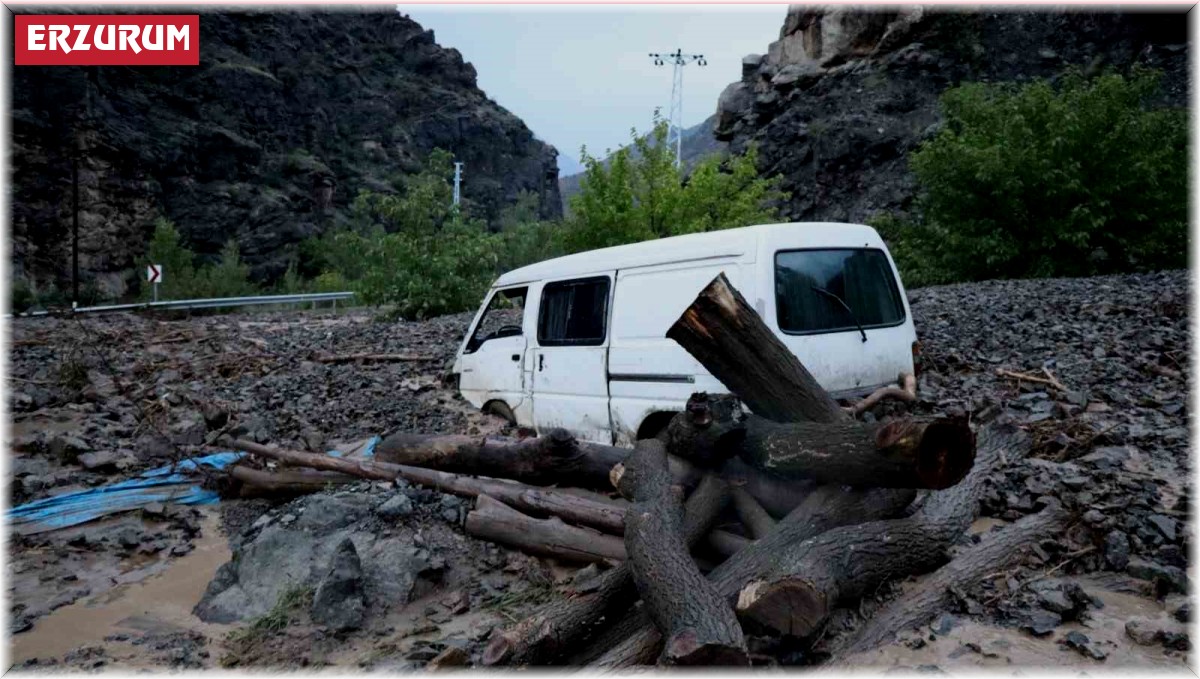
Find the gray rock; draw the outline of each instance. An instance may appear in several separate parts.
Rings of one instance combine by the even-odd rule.
[[[360,559],[352,540],[347,537],[339,544],[334,553],[328,570],[315,592],[310,614],[314,621],[337,631],[353,630],[361,627],[365,614],[363,571]]]
[[[1146,621],[1135,620],[1131,620],[1126,623],[1125,627],[1126,635],[1136,643],[1145,646],[1155,645],[1157,643],[1160,630],[1149,625]]]
[[[63,463],[67,464],[76,462],[80,455],[90,451],[90,445],[85,441],[78,437],[59,434],[52,438],[48,445],[48,452]]]
[[[1053,612],[1037,609],[1028,612],[1020,624],[1020,628],[1029,632],[1036,636],[1044,636],[1049,634],[1061,624],[1062,620],[1061,616]]]
[[[80,465],[86,469],[93,470],[99,470],[107,468],[115,468],[121,458],[115,451],[102,451],[96,452],[84,453],[78,456],[77,460]]]
[[[390,498],[376,509],[375,513],[382,518],[389,521],[396,521],[410,516],[413,512],[413,504],[410,498],[403,493],[397,493]]]
[[[1177,621],[1185,623],[1190,622],[1192,617],[1191,614],[1191,607],[1190,602],[1186,602],[1176,609],[1172,615]]]
[[[1177,522],[1173,519],[1159,514],[1153,514],[1146,520],[1150,524],[1169,541],[1174,541],[1176,537]]]
[[[1138,558],[1131,558],[1127,567],[1127,572],[1134,577],[1151,581],[1171,592],[1187,593],[1188,581],[1186,573],[1180,568],[1164,565]]]
[[[1061,615],[1072,612],[1075,608],[1074,602],[1070,601],[1066,594],[1060,590],[1046,590],[1039,593],[1038,598],[1038,603],[1044,608],[1050,611]]]
[[[1079,458],[1078,462],[1087,465],[1103,470],[1112,470],[1123,469],[1125,464],[1131,457],[1130,450],[1122,445],[1117,447],[1106,447],[1098,448],[1088,455]]]
[[[1078,631],[1070,631],[1065,636],[1061,642],[1067,646],[1076,650],[1082,654],[1093,659],[1103,661],[1108,655],[1099,648],[1097,644],[1089,639],[1086,635]]]

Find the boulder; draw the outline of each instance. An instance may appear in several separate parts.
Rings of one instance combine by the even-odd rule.
[[[352,630],[361,627],[365,613],[363,569],[353,541],[347,537],[343,539],[334,553],[328,570],[316,590],[311,608],[311,618],[317,623],[338,631]]]

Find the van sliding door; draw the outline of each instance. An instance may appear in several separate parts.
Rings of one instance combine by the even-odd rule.
[[[566,429],[580,440],[605,443],[612,443],[612,430],[609,418],[607,373],[608,319],[612,285],[611,275],[604,275],[546,283],[542,290],[538,311],[537,345],[532,352],[534,422],[539,432],[558,427]]]

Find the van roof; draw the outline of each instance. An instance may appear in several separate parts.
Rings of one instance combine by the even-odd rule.
[[[742,255],[756,247],[759,237],[803,228],[808,232],[795,245],[805,247],[852,247],[866,243],[882,245],[882,241],[874,229],[864,225],[829,222],[802,222],[758,225],[664,238],[582,252],[539,262],[507,272],[494,282],[494,288],[546,279],[589,274],[656,264]]]

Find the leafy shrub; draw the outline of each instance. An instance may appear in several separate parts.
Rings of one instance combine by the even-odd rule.
[[[217,263],[197,268],[195,264],[196,255],[184,245],[177,229],[171,221],[161,218],[156,221],[154,230],[144,263],[139,272],[149,263],[160,264],[163,268],[163,277],[159,290],[159,300],[248,296],[262,293],[259,287],[249,280],[249,266],[242,261],[236,240],[232,239],[225,244]],[[152,298],[152,285],[144,284],[141,294],[143,301]]]
[[[1025,84],[965,84],[947,91],[941,100],[946,122],[940,133],[911,155],[910,163],[920,185],[918,219],[909,225],[889,217],[880,220],[906,276],[929,283],[1014,277],[1076,276],[1187,266],[1187,112],[1176,109],[1151,109],[1147,104],[1159,85],[1157,75],[1138,69],[1128,76],[1107,74],[1088,80],[1077,70],[1069,70],[1054,85],[1043,80]]]

